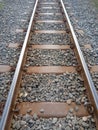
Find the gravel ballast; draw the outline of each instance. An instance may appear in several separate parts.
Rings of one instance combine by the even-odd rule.
[[[4,73],[0,73],[0,103],[3,102],[5,102],[8,95],[8,94],[10,87],[13,76],[14,72],[8,72]]]
[[[92,46],[91,50],[83,48],[82,49],[83,54],[85,58],[86,62],[89,65],[87,66],[92,65],[98,65],[98,6],[96,5],[95,4],[93,0],[84,0],[86,1],[81,0],[77,1],[79,0],[64,0],[65,6],[70,17],[70,19],[74,28],[75,32],[76,32],[80,47],[84,47],[82,46],[88,44]],[[90,74],[93,75],[92,78],[94,82],[94,83],[96,87],[97,82],[96,77],[98,77],[98,73],[97,71],[94,77],[94,74]],[[98,3],[97,0],[96,3]]]
[[[13,48],[8,47],[10,43],[13,44],[17,44],[22,45],[22,44],[24,40],[24,36],[25,38],[26,32],[23,30],[27,30],[27,29],[29,22],[29,20],[31,16],[31,13],[33,9],[34,3],[34,1],[30,0],[23,0],[19,1],[15,0],[0,0],[0,63],[1,65],[5,65],[16,66],[17,64],[18,59],[20,54],[21,48]],[[0,73],[0,109],[1,111],[0,116],[0,120],[2,116],[1,115],[3,110],[4,104],[2,107],[2,103],[5,104],[9,91],[13,76],[14,72],[8,72],[4,73]]]
[[[19,101],[31,101],[29,102],[36,101],[61,101],[65,102],[66,100],[71,99],[77,103],[77,104],[81,104],[81,102],[85,102],[88,101],[88,100],[85,94],[85,90],[83,82],[80,76],[77,74],[64,73],[64,74],[57,75],[55,74],[36,74],[28,75],[24,76],[23,81],[22,79],[22,84],[21,89],[19,95]]]
[[[0,63],[4,65],[16,66],[20,53],[21,49],[19,48],[11,48],[5,47],[7,48],[0,48],[1,50],[0,51],[3,53],[0,53]]]
[[[67,66],[75,66],[77,65],[77,61],[73,51],[71,49],[67,50],[41,50],[37,49],[33,50],[31,48],[27,54],[28,56],[27,55],[27,60],[26,64],[29,66],[34,66],[38,65],[41,66],[45,65],[46,66],[50,66],[54,65],[59,66],[63,65],[64,67],[64,65]]]
[[[37,34],[33,33],[30,41],[30,44],[53,44],[62,45],[66,45],[70,44],[70,39],[68,34],[44,34],[46,33],[39,34],[35,33]]]
[[[59,9],[55,9],[57,8],[53,9],[46,9],[40,8],[36,11],[39,13],[60,13],[62,11]]]
[[[63,19],[62,15],[52,15],[54,16],[50,15],[40,15],[34,19],[39,20],[63,20]],[[54,14],[55,14],[55,13],[54,12]]]
[[[1,20],[0,27],[0,43],[3,44],[8,44],[10,42],[12,43],[19,42],[19,43],[24,40],[24,36],[26,35],[23,35],[21,36],[21,33],[18,33],[17,35],[16,29],[27,29],[28,25],[28,21],[30,18],[31,13],[33,9],[32,7],[34,6],[34,0],[32,3],[32,0],[22,0],[20,1],[14,0],[14,3],[12,0],[10,1],[6,0],[2,2],[3,4],[2,8],[0,8],[0,17],[1,15],[0,20]],[[19,37],[22,37],[21,40]]]
[[[97,92],[98,90],[98,73],[96,72],[92,74],[92,78],[95,85]]]
[[[56,23],[36,23],[34,27],[34,29],[39,30],[65,30],[65,24],[63,23],[58,23],[60,24]]]
[[[83,49],[83,53],[86,60],[88,64],[88,65],[95,66],[93,65],[98,65],[98,50],[96,49]]]
[[[92,116],[88,116],[81,118],[80,116],[80,118],[75,116],[71,113],[68,113],[66,117],[64,118],[48,118],[50,119],[39,118],[37,117],[36,113],[32,116],[28,114],[24,115],[25,116],[19,115],[20,116],[15,116],[12,122],[12,130],[36,130],[34,129],[39,130],[96,130],[95,123],[95,122]],[[36,114],[36,118],[35,117]],[[84,120],[85,119],[87,120]]]
[[[53,74],[39,74],[25,75],[22,80],[21,86],[17,101],[22,102],[22,101],[26,102],[28,101],[32,102],[45,101],[67,102],[69,100],[75,101],[77,105],[84,104],[84,105],[88,103],[89,102],[86,94],[86,90],[84,86],[84,83],[80,76],[77,73],[71,74],[67,72],[67,73],[57,75]],[[42,118],[38,118],[36,114],[32,116],[28,114],[15,116],[13,117],[11,129],[14,130],[68,130],[96,130],[94,118],[92,116],[84,117],[80,117],[80,118],[73,115],[71,111],[70,111],[68,115],[64,118],[52,118],[46,119]],[[26,59],[29,61],[28,64],[31,65],[76,65],[76,61],[73,62],[72,57],[74,60],[74,56],[71,52],[71,57],[69,57],[70,52],[67,49],[66,53],[62,50],[58,51],[52,50],[47,51],[45,50],[38,51],[40,50],[34,50],[30,52],[30,54],[33,59]],[[32,34],[30,44],[55,44],[62,45],[62,44],[66,45],[70,44],[70,42],[68,34]],[[9,44],[6,42],[19,42],[23,41],[25,34],[25,32],[15,32],[16,29],[27,28],[27,24],[25,25],[24,23],[21,27],[21,22],[17,21],[19,25],[13,29],[13,19],[12,21],[8,19],[6,20],[9,21],[12,26],[11,30],[11,34],[7,31],[7,36],[4,37],[4,33],[5,33],[8,28],[3,30],[1,35],[2,37],[0,40],[2,45],[5,44]],[[20,51],[20,50],[16,49],[10,50],[10,51],[6,49],[0,49],[2,50],[1,55],[2,59],[0,63],[14,65],[17,63],[16,58],[17,57],[18,59]],[[11,73],[7,73],[9,74],[3,73],[5,74],[1,74],[0,78],[2,82],[1,83],[0,94],[1,92],[1,102],[6,100],[8,91],[8,87],[5,92],[4,87],[8,83],[7,87],[9,86],[9,82],[12,80],[9,75],[14,75]],[[77,31],[77,35],[79,39],[81,46],[85,44],[89,43],[89,37],[92,42],[93,40],[92,36],[94,35],[97,39],[96,35],[96,31],[92,29],[95,32],[89,35],[85,35],[84,31],[82,31],[78,28],[79,29],[74,29]],[[97,64],[98,59],[97,58],[97,48],[96,51],[86,50],[85,50],[84,54],[87,59],[88,60],[86,60],[88,64],[93,65]],[[32,1],[29,1],[29,5],[27,4],[28,11],[29,13],[25,12],[24,9],[25,1],[19,1],[19,3],[15,2],[17,3],[14,9],[16,15],[18,9],[16,6],[17,6],[22,9],[22,13],[23,17],[17,16],[16,16],[17,20],[19,17],[20,19],[25,17],[24,16],[28,17],[28,16],[30,12],[29,12],[32,7]],[[38,12],[40,11],[44,13],[48,12],[51,13],[60,12],[60,10],[56,9],[57,10],[51,9],[40,9]],[[80,5],[78,4],[75,5],[75,0],[68,0],[69,2],[73,2],[73,4],[77,10],[79,9],[79,12],[82,12],[80,6],[82,5],[81,0],[80,1]],[[97,74],[92,75],[94,76],[93,80],[97,87],[97,82],[96,78],[98,77]],[[62,20],[58,17],[60,16],[54,17],[50,17],[50,16],[46,18],[49,19],[55,19]],[[10,14],[11,10],[9,10],[13,4],[7,9],[8,11],[9,9],[8,14]],[[44,25],[47,26],[46,28],[50,29],[52,27],[48,25]],[[42,30],[42,26],[36,25]],[[81,18],[80,20],[80,26],[82,25]],[[58,30],[60,28],[58,27],[53,27]],[[87,28],[87,24],[82,27]],[[93,47],[97,47],[95,43],[94,43]],[[2,96],[2,91],[6,95]],[[5,55],[5,54],[7,50],[8,54]],[[85,5],[88,4],[86,0]],[[92,21],[90,21],[90,25],[92,24]],[[19,14],[21,14],[21,11],[19,11]],[[80,7],[77,9],[76,6]],[[90,26],[93,27],[94,29],[94,25]],[[88,32],[89,28],[89,26],[87,30]],[[66,59],[61,58],[63,57],[66,58]],[[5,82],[2,77],[4,77]],[[83,14],[80,14],[81,17]],[[7,57],[7,60],[4,58]],[[7,78],[5,77],[3,76],[7,76]],[[43,15],[42,17],[39,18],[43,18]],[[10,2],[13,3],[13,1]],[[87,8],[82,8],[85,9]],[[27,22],[27,17],[26,20]],[[71,64],[70,62],[71,59]]]
[[[44,4],[40,4],[40,8],[47,7],[49,8],[51,7],[51,8],[61,8],[59,7],[59,4],[56,3],[55,1],[54,3],[56,3],[56,4],[46,4],[44,5]],[[53,1],[52,1],[53,2]]]

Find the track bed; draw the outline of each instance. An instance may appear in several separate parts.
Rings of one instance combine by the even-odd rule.
[[[78,44],[77,40],[63,4],[62,0],[39,0],[41,1],[36,0],[34,9],[24,43],[12,83],[8,98],[5,107],[1,122],[1,130],[6,129],[6,130],[10,129],[15,130],[54,130],[97,130],[97,126],[98,118],[97,116],[98,112],[98,97],[96,89],[94,85],[90,76],[89,71],[86,64]]]

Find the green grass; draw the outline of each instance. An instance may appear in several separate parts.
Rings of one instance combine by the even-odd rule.
[[[4,3],[2,2],[0,2],[0,10],[3,9],[4,5]]]
[[[96,4],[95,5],[97,8],[98,10],[98,0],[94,0],[92,1]]]

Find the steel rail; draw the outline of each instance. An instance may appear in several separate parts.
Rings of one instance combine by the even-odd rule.
[[[70,30],[73,42],[79,58],[79,62],[80,61],[83,72],[84,75],[86,80],[87,86],[86,86],[90,94],[89,93],[89,97],[94,108],[94,109],[96,116],[98,122],[98,95],[95,87],[93,82],[89,71],[86,63],[81,50],[76,36],[70,20],[67,12],[64,5],[63,0],[60,0],[60,2],[62,6],[63,11],[66,18],[66,20],[68,24],[68,26]]]
[[[22,67],[22,63],[24,58],[25,52],[29,38],[32,25],[33,22],[36,9],[37,8],[38,0],[36,0],[35,3],[34,7],[30,21],[27,32],[25,38],[21,52],[18,63],[17,64],[17,65],[13,79],[10,90],[8,96],[4,109],[4,111],[1,119],[0,126],[0,130],[6,130],[4,129],[8,130],[8,128],[6,128],[8,121],[9,123],[8,118],[9,114],[11,110],[12,102],[14,97],[16,86],[18,82],[20,73]]]

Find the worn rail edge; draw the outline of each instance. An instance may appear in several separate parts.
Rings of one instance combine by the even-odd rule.
[[[18,80],[19,78],[20,72],[22,65],[23,60],[24,58],[23,59],[27,45],[28,40],[29,38],[32,25],[33,22],[36,9],[37,8],[38,0],[36,0],[32,14],[28,28],[25,38],[21,52],[18,63],[17,64],[17,65],[13,79],[10,90],[8,96],[4,109],[4,111],[1,119],[0,126],[0,130],[4,130],[7,129],[8,130],[6,127],[7,122],[9,122],[8,119],[9,114],[11,110],[12,101],[14,97],[15,90],[16,88],[15,89],[17,82],[18,84]]]
[[[86,63],[81,50],[76,36],[70,20],[67,12],[64,5],[63,0],[60,0],[61,5],[63,9],[64,14],[66,18],[68,25],[69,28],[71,33],[72,39],[76,50],[77,56],[78,54],[79,61],[80,61],[83,72],[84,75],[83,75],[86,81],[86,85],[89,96],[91,102],[94,108],[96,119],[98,124],[98,95],[95,87],[90,74]]]

